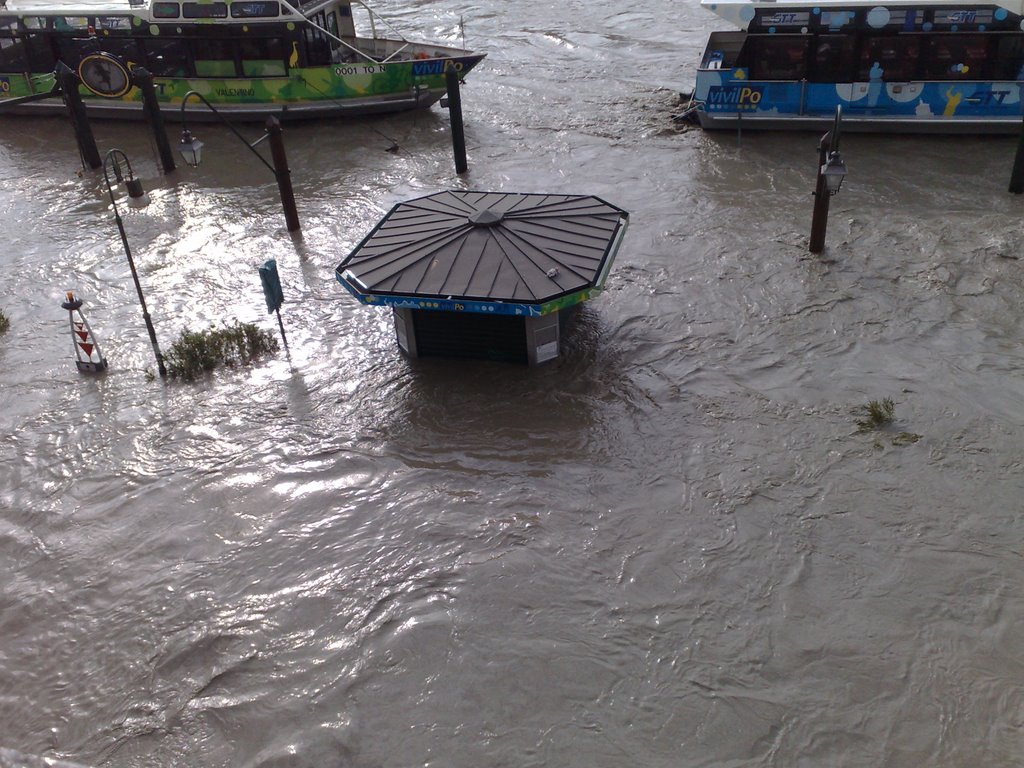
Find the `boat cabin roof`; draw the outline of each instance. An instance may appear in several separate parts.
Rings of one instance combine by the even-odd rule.
[[[0,15],[35,16],[64,16],[69,17],[103,15],[131,15],[159,20],[165,16],[153,10],[170,3],[178,5],[212,6],[211,0],[66,0],[59,2],[52,0],[0,0]],[[307,15],[329,5],[350,5],[349,0],[287,0],[274,3],[280,7],[277,17],[299,17],[290,8],[300,10]],[[216,0],[227,6],[259,5],[265,0]],[[232,13],[229,19],[259,16],[264,14]]]
[[[846,11],[883,10],[890,9],[894,12],[901,11],[935,9],[948,9],[967,12],[984,9],[999,10],[1018,16],[1024,16],[1024,0],[999,0],[995,2],[979,2],[975,0],[889,0],[881,3],[876,0],[701,0],[701,6],[742,29],[746,29],[755,15],[794,12],[809,13]]]

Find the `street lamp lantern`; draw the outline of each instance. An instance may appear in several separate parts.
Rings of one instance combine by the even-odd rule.
[[[201,154],[203,142],[193,136],[189,129],[183,129],[181,141],[179,145],[179,151],[186,163],[192,167],[197,167],[201,160]]]
[[[188,165],[196,167],[200,162],[203,143],[192,136],[185,122],[187,102],[193,97],[200,100],[257,158],[274,176],[278,185],[288,231],[294,232],[300,229],[300,223],[298,218],[282,136],[282,131],[279,121],[273,116],[268,117],[263,137],[251,143],[198,91],[189,91],[183,98],[181,104],[181,120],[183,127],[179,150]],[[254,148],[265,139],[269,139],[273,164],[268,161]]]
[[[126,187],[129,197],[133,200],[140,202],[144,202],[148,203],[148,196],[143,187],[140,179],[133,177],[126,180]]]
[[[128,206],[135,208],[143,208],[149,205],[150,199],[144,188],[140,179],[132,177],[125,181],[125,185],[128,195]]]
[[[120,149],[111,149],[106,155],[103,165],[104,177],[123,248],[128,262],[150,340],[156,358],[159,375],[163,377],[167,375],[164,357],[159,347],[152,321],[148,311],[136,268],[113,190],[116,185],[111,182],[110,171],[112,170],[117,183],[124,183],[128,192],[129,204],[135,206],[146,205],[148,199],[140,180],[134,177],[128,157]],[[122,171],[122,162],[127,172],[127,179]]]
[[[841,156],[840,152],[837,150],[830,153],[827,163],[820,168],[820,173],[824,176],[826,187],[830,195],[836,195],[840,189],[847,172],[847,167]]]

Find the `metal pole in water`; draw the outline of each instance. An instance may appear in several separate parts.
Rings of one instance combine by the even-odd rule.
[[[112,166],[118,183],[124,181],[120,163],[123,159],[129,176],[125,182],[130,197],[143,201],[147,199],[140,181],[134,177],[129,160],[120,149],[110,149],[107,154],[103,167],[104,177],[120,238],[130,269],[131,274],[141,308],[143,317],[157,364],[159,374],[162,378],[168,376],[164,357],[160,349],[151,317],[148,310],[137,271],[122,220],[118,208],[108,170]]]
[[[63,94],[64,99],[73,128],[83,163],[92,171],[104,166],[89,124],[85,106],[79,92],[79,79],[76,73],[62,62],[58,62],[56,70]]]
[[[459,76],[450,60],[446,65],[445,75],[447,94],[447,102],[450,118],[454,156],[455,160],[456,172],[461,174],[468,169],[467,161],[459,81]]]
[[[284,348],[288,352],[288,346],[285,331],[282,320],[279,307],[275,309]]]
[[[1024,124],[1022,124],[1022,128],[1015,157],[1008,192],[1016,194],[1020,194],[1024,193]]]
[[[175,163],[157,98],[153,78],[150,72],[142,67],[134,67],[132,71],[133,80],[139,89],[142,95],[144,113],[153,133],[158,150],[162,167],[165,173],[173,172],[176,168]]]
[[[819,141],[819,157],[816,186],[809,245],[809,252],[817,254],[823,252],[830,201],[830,193],[827,187],[822,169],[827,161],[827,141],[831,136],[831,131]]]
[[[287,229],[290,233],[300,230],[300,224],[297,211],[282,135],[282,129],[277,118],[270,116],[266,122],[266,130],[269,138],[273,163],[273,169],[277,180],[285,216]]]

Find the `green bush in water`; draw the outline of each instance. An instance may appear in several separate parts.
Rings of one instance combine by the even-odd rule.
[[[4,333],[8,330],[10,326],[10,322],[1,309],[0,312],[0,334]]]
[[[252,324],[236,323],[232,326],[198,331],[184,330],[179,338],[171,347],[165,358],[168,375],[191,381],[221,365],[232,366],[238,364],[246,364],[260,356],[277,351],[279,345],[275,335]]]
[[[857,422],[860,431],[866,431],[883,427],[892,423],[894,419],[894,401],[890,398],[886,398],[880,401],[876,400],[871,401],[861,409],[866,416]]]

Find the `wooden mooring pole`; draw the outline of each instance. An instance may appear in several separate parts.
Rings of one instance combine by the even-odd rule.
[[[281,126],[276,117],[270,116],[265,123],[265,129],[269,139],[273,164],[273,169],[277,180],[288,232],[297,232],[300,228],[300,224],[284,146]]]
[[[164,173],[173,172],[176,168],[173,153],[168,139],[153,80],[152,74],[143,67],[135,67],[132,71],[133,82],[141,91],[143,103],[143,111],[152,131]]]
[[[456,172],[460,174],[468,170],[461,102],[460,83],[460,78],[452,63],[447,61],[445,74],[447,94],[447,105],[449,112]]]
[[[69,117],[71,121],[83,163],[92,171],[103,167],[103,162],[96,144],[88,119],[87,113],[79,91],[79,79],[76,73],[62,62],[58,62],[56,70],[57,76],[60,83]]]

